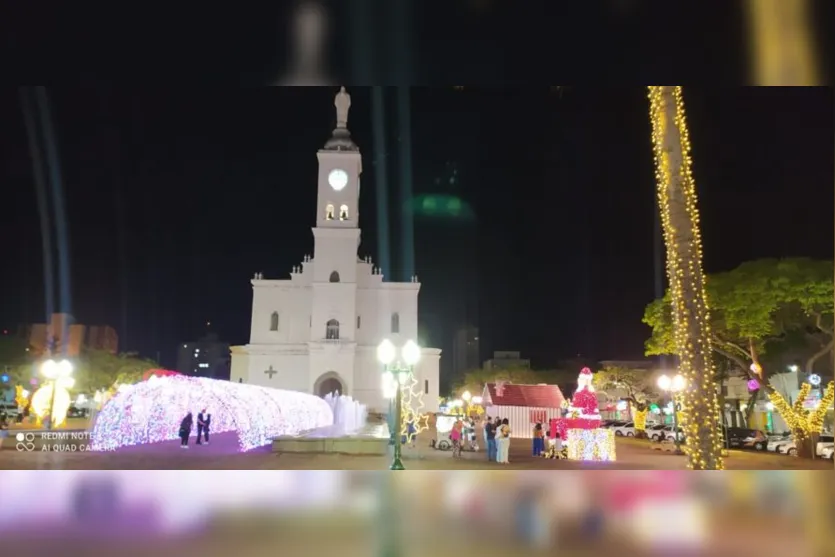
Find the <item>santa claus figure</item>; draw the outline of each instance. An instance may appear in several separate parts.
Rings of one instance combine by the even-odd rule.
[[[569,415],[573,417],[594,420],[599,424],[601,418],[600,416],[597,397],[592,383],[593,375],[590,369],[586,367],[582,369],[578,377],[578,386],[572,399],[571,405],[569,409]]]

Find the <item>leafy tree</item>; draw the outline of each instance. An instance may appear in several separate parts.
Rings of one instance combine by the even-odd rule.
[[[707,281],[712,349],[737,372],[758,380],[762,388],[770,397],[777,391],[769,380],[779,368],[768,357],[769,353],[778,352],[782,346],[800,339],[804,355],[804,372],[811,373],[817,363],[833,350],[833,262],[804,258],[766,259],[744,263],[732,271],[711,275]],[[669,293],[664,298],[653,302],[646,308],[643,321],[653,329],[645,347],[647,355],[675,354]],[[802,432],[794,431],[800,438],[804,438]]]
[[[106,351],[94,350],[87,350],[82,354],[77,363],[74,375],[76,379],[75,389],[84,392],[93,392],[97,390],[106,390],[118,384],[129,384],[140,380],[146,371],[160,367],[157,363],[150,360],[139,358],[136,354],[128,353],[115,355]]]
[[[647,409],[649,399],[657,398],[658,394],[652,387],[650,383],[650,375],[647,371],[617,366],[607,366],[594,374],[593,383],[596,390],[602,391],[614,389],[622,389],[627,395],[623,398],[630,402],[636,409],[641,411]]]
[[[657,398],[657,393],[650,384],[650,374],[645,370],[634,369],[618,366],[606,366],[601,370],[597,371],[593,378],[593,384],[596,390],[601,391],[616,389],[622,390],[626,395],[624,399],[630,402],[635,418],[636,437],[645,437],[646,412],[649,406],[649,400]]]

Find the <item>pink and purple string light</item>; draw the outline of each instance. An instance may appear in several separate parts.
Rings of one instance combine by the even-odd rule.
[[[211,429],[213,433],[237,431],[241,452],[269,444],[274,438],[285,435],[296,435],[304,431],[331,425],[333,421],[332,410],[323,399],[305,393],[267,388],[251,385],[181,375],[164,377],[154,377],[129,387],[108,401],[96,417],[92,435],[92,449],[100,451],[115,450],[121,447],[160,442],[177,438],[181,420],[190,411],[196,416],[204,407],[211,415]]]

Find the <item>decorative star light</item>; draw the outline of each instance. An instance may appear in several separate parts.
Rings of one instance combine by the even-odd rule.
[[[121,447],[172,440],[178,437],[180,422],[189,411],[196,414],[205,407],[212,418],[212,431],[217,433],[237,431],[241,452],[268,444],[276,437],[284,435],[295,435],[308,430],[333,424],[333,413],[327,402],[318,397],[304,393],[260,387],[252,385],[179,375],[153,378],[129,387],[118,393],[106,403],[97,416],[92,434],[92,450],[115,450]]]
[[[423,399],[423,390],[418,387],[419,383],[413,374],[409,374],[409,378],[402,387],[402,400],[403,410],[401,426],[401,437],[405,436],[410,443],[413,437],[428,429],[429,425],[428,422],[429,418],[428,414],[423,411],[425,405]],[[408,425],[412,420],[415,430],[413,434],[409,436]]]

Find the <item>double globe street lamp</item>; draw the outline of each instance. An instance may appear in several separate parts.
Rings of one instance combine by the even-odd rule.
[[[399,350],[389,339],[384,339],[377,348],[377,359],[384,367],[382,382],[383,394],[385,398],[394,401],[394,418],[391,424],[391,432],[394,448],[394,455],[390,470],[405,470],[401,458],[401,445],[400,438],[403,416],[403,388],[411,383],[414,366],[419,362],[421,354],[420,347],[412,340],[407,341]]]
[[[676,394],[682,391],[686,388],[686,380],[681,374],[677,374],[671,378],[666,375],[661,375],[658,379],[657,383],[659,388],[663,391],[669,393],[671,398],[673,414],[673,434],[676,454],[683,454],[680,447],[680,435],[678,423],[678,413],[681,408],[680,404],[676,401]]]

